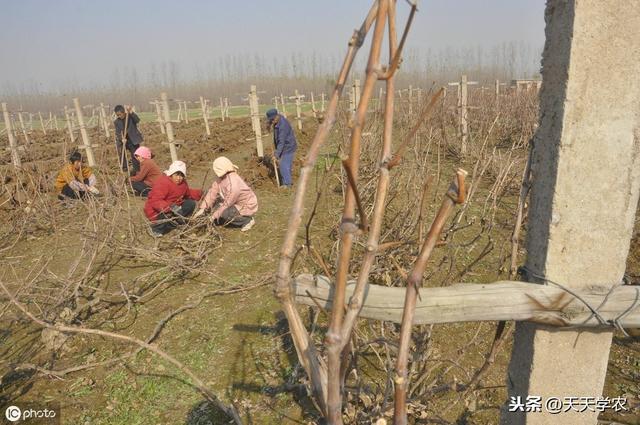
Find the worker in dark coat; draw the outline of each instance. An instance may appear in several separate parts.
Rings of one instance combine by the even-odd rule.
[[[143,142],[143,137],[137,126],[140,121],[140,119],[130,106],[125,107],[121,105],[118,105],[113,109],[117,117],[114,121],[116,140],[116,144],[118,155],[120,159],[123,171],[128,171],[128,161],[126,157],[123,153],[123,145],[129,151],[131,159],[132,170],[132,174],[137,173],[140,168],[140,164],[134,154],[136,150]],[[125,133],[126,126],[126,135]]]
[[[297,144],[294,132],[290,124],[284,116],[278,113],[277,109],[271,109],[266,112],[267,121],[269,126],[273,126],[275,153],[275,158],[279,165],[280,174],[282,175],[281,184],[284,188],[292,188],[292,167],[295,154],[297,148]]]

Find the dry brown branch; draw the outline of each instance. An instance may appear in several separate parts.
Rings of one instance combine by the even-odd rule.
[[[101,336],[131,343],[150,351],[172,364],[179,370],[190,378],[194,385],[206,398],[217,406],[222,411],[235,421],[236,424],[241,425],[242,422],[235,408],[222,402],[205,384],[202,380],[195,375],[191,370],[172,356],[156,346],[141,340],[129,336],[103,330],[49,323],[38,318],[30,312],[19,302],[15,298],[7,288],[3,282],[0,282],[0,286],[9,298],[11,303],[16,306],[19,310],[35,323],[43,327],[65,333],[78,333]]]

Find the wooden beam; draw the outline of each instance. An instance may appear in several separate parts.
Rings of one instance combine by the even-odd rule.
[[[414,324],[427,324],[486,321],[526,321],[555,326],[598,327],[603,326],[584,303],[566,291],[556,286],[512,281],[501,281],[489,284],[456,284],[448,287],[420,288],[420,298],[417,303]],[[573,291],[594,308],[598,308],[599,315],[606,320],[613,320],[620,316],[618,323],[626,328],[640,328],[640,286],[622,285],[609,292],[609,288],[595,286]],[[368,285],[359,317],[400,323],[404,304],[405,288]],[[328,310],[332,308],[333,286],[327,277],[302,274],[294,279],[293,284],[297,302],[311,306],[320,306]],[[352,293],[355,282],[347,284],[347,303]]]

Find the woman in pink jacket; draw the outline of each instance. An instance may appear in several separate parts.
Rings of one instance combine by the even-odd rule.
[[[213,170],[216,177],[204,198],[200,204],[199,209],[194,216],[194,218],[204,214],[206,210],[212,210],[212,219],[216,225],[241,228],[241,231],[247,231],[252,228],[255,223],[254,216],[258,209],[257,197],[253,191],[237,173],[238,168],[227,157],[220,157],[213,161]]]

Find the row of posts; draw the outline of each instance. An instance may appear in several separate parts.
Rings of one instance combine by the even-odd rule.
[[[76,137],[73,130],[79,129],[82,142],[78,147],[86,152],[87,161],[90,166],[95,166],[95,159],[87,128],[94,120],[108,139],[109,135],[109,118],[107,111],[109,106],[101,102],[97,108],[87,104],[84,108],[93,108],[91,117],[87,123],[78,98],[73,98],[73,109],[64,108],[65,121],[71,144],[75,143]],[[160,131],[167,136],[172,161],[177,160],[177,147],[172,122],[189,122],[188,100],[171,99],[178,104],[177,120],[173,121],[170,116],[169,99],[166,93],[162,93],[160,99],[150,102],[155,108]],[[457,101],[458,131],[461,144],[461,154],[465,155],[467,151],[469,133],[468,128],[468,111],[476,107],[468,105],[468,86],[478,84],[474,81],[469,81],[466,75],[462,75],[460,81],[448,83],[449,86],[455,86],[457,90]],[[258,92],[255,85],[251,85],[247,100],[249,104],[251,121],[256,143],[256,150],[259,157],[264,155]],[[3,132],[7,133],[12,162],[15,167],[21,167],[15,123],[7,108],[6,102],[1,104],[5,125]],[[303,130],[302,104],[306,96],[295,90],[293,96],[280,95],[273,98],[275,108],[286,117],[287,100],[295,102],[295,119],[298,130]],[[352,84],[349,91],[349,112],[353,115],[359,102],[361,86],[357,78]],[[200,96],[199,103],[207,137],[211,135],[211,129],[209,124],[210,108],[210,101]],[[539,90],[540,82],[536,80],[513,80],[511,85],[515,87],[515,93],[519,94],[532,88]],[[414,96],[417,94],[418,105],[424,90],[411,86],[407,89],[397,91],[401,98],[405,92],[408,96],[409,114],[412,114]],[[43,134],[49,129],[59,129],[57,117],[50,113],[47,122],[39,111],[38,116]],[[318,118],[318,112],[325,113],[325,93],[320,95],[320,110],[316,106],[316,101],[313,91],[310,95],[311,111],[314,117]],[[222,121],[230,117],[228,98],[219,97],[220,117]],[[31,143],[22,110],[17,115],[25,145]],[[494,91],[497,102],[500,97],[502,87],[507,84],[495,79]],[[29,128],[33,130],[33,114],[29,113]],[[380,88],[378,104],[382,104],[383,92]],[[443,101],[446,97],[446,87]]]

